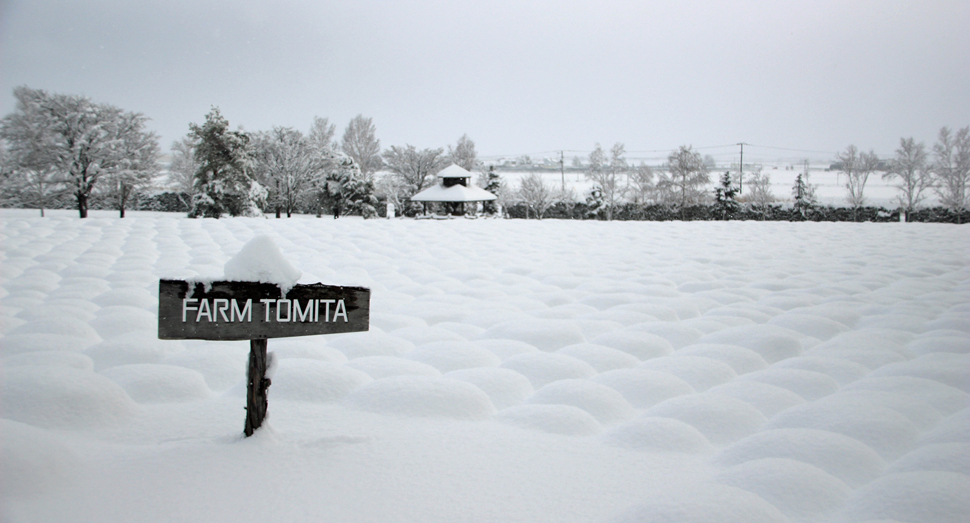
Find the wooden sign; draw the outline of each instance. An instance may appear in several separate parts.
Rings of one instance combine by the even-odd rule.
[[[321,284],[296,285],[283,296],[281,289],[273,283],[219,281],[209,283],[174,280],[159,280],[158,337],[162,339],[245,340],[368,331],[369,325],[370,289],[359,287],[330,286]]]
[[[271,380],[265,376],[270,358],[267,352],[267,339],[272,338],[368,331],[369,325],[370,292],[368,288],[331,286],[321,284],[295,285],[284,294],[277,284],[254,282],[190,282],[178,280],[159,280],[158,335],[160,339],[250,340],[250,351],[247,378],[247,414],[243,433],[249,438],[261,425],[268,409],[267,395]]]

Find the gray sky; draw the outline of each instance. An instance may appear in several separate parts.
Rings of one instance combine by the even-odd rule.
[[[562,149],[589,152],[597,141],[607,148],[618,140],[630,151],[667,151],[682,144],[704,147],[741,143],[824,152],[819,154],[753,148],[744,155],[823,157],[850,144],[890,155],[903,135],[932,143],[940,126],[970,126],[970,2],[963,1],[678,1],[411,1],[185,0],[145,2],[110,0],[0,0],[0,115],[14,111],[12,89],[20,84],[60,93],[80,94],[147,115],[165,148],[186,133],[190,122],[200,123],[211,106],[219,106],[232,125],[260,131],[280,124],[307,131],[314,115],[331,118],[340,136],[349,119],[359,113],[373,118],[382,147],[410,143],[420,148],[452,145],[465,132],[475,141],[480,156],[533,154]],[[738,147],[703,149],[726,162]],[[630,156],[665,156],[660,152]]]

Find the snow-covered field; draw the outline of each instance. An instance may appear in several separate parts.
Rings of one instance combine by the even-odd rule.
[[[132,213],[123,221],[106,212],[81,221],[71,212],[0,210],[0,520],[14,522],[250,521],[407,522],[827,522],[887,520],[910,523],[967,521],[970,498],[970,226],[930,224],[465,220],[255,219],[191,220],[175,215]],[[306,283],[365,285],[373,289],[370,332],[268,341],[279,360],[269,392],[269,423],[254,438],[242,439],[247,342],[158,341],[156,312],[158,277],[215,277],[250,238],[269,234]]]

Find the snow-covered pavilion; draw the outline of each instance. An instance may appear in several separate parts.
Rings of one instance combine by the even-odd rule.
[[[452,214],[464,214],[464,203],[490,201],[497,199],[495,195],[476,186],[471,182],[472,173],[454,163],[441,171],[436,175],[438,183],[412,196],[410,201],[421,202],[438,202],[452,204]]]

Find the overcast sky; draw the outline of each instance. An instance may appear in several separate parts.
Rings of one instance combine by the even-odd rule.
[[[338,137],[355,114],[372,117],[382,146],[412,144],[420,148],[452,145],[465,132],[475,141],[480,156],[519,155],[566,149],[566,157],[620,141],[631,151],[664,151],[689,143],[727,162],[738,149],[709,147],[744,142],[763,146],[820,151],[816,154],[751,147],[744,155],[823,157],[850,144],[890,155],[903,135],[932,143],[940,126],[970,126],[970,1],[735,1],[731,2],[657,1],[414,1],[186,0],[182,1],[56,0],[0,0],[0,114],[14,111],[13,87],[23,85],[59,93],[80,94],[149,116],[164,149],[187,132],[189,122],[201,123],[211,106],[218,106],[232,125],[255,131],[286,125],[307,131],[315,114],[337,123]]]

